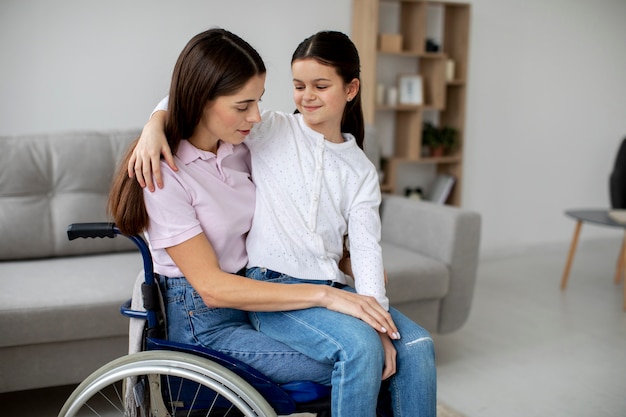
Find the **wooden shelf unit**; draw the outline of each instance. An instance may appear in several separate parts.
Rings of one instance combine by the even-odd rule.
[[[399,164],[433,164],[436,172],[453,175],[457,181],[447,203],[459,206],[461,201],[462,174],[469,40],[470,5],[466,3],[457,3],[441,1],[409,0],[352,0],[353,17],[351,37],[360,53],[363,108],[366,123],[376,124],[376,115],[387,111],[394,113],[393,153],[384,159],[385,183],[380,186],[384,192],[397,193],[403,190],[396,190],[397,174]],[[423,105],[377,105],[376,92],[378,83],[377,72],[377,62],[386,57],[414,60],[417,67],[417,74],[424,80],[423,91]],[[422,156],[422,130],[425,112],[435,113],[440,127],[449,126],[458,130],[458,142],[450,155],[434,158]],[[383,51],[378,48],[379,23],[381,7],[390,6],[397,8],[396,16],[398,32],[402,37],[402,51]],[[425,50],[430,28],[429,24],[440,30],[439,51],[431,52]],[[446,67],[448,59],[454,61],[454,77],[446,80]]]

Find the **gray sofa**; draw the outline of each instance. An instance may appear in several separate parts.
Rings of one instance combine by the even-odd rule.
[[[128,320],[119,314],[119,306],[130,297],[135,279],[141,267],[141,256],[126,239],[80,239],[70,242],[65,234],[69,223],[105,221],[105,201],[115,165],[139,130],[105,132],[79,132],[9,137],[0,137],[0,373],[0,392],[4,392],[77,383],[102,364],[127,353]],[[392,304],[433,332],[446,333],[459,328],[469,315],[477,267],[480,227],[480,215],[456,208],[415,201],[396,196],[385,196],[382,209],[384,259],[389,278],[388,293]]]

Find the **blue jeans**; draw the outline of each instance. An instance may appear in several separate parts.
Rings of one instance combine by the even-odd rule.
[[[280,312],[265,312],[249,313],[253,325],[262,332],[323,363],[333,366],[332,379],[332,417],[349,417],[353,416],[374,417],[384,362],[384,352],[377,332],[362,320],[323,308]],[[428,332],[391,307],[390,313],[403,339],[392,342],[398,354],[396,358],[397,373],[390,378],[389,388],[394,417],[436,417],[436,374],[433,342]],[[247,275],[253,279],[281,283],[307,283],[333,285],[331,281],[305,281],[262,268],[248,269]],[[349,287],[344,287],[349,291],[355,291]]]
[[[168,339],[176,342],[207,347],[221,352],[236,358],[260,371],[273,381],[280,384],[288,382],[307,380],[329,385],[332,365],[318,362],[286,345],[271,338],[252,327],[247,313],[239,310],[223,308],[210,308],[206,306],[199,295],[184,277],[170,278],[160,277],[160,283],[166,306]]]

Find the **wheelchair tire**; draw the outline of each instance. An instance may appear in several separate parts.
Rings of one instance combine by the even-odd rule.
[[[276,417],[276,413],[268,403],[251,385],[229,370],[211,361],[187,353],[160,350],[135,353],[119,358],[101,367],[84,380],[69,397],[60,412],[58,417],[91,416],[137,416],[172,417],[181,415],[267,417]],[[147,398],[144,409],[125,410],[125,387],[130,378],[148,381],[147,375],[151,375],[150,381],[139,385],[144,388],[134,391]],[[180,398],[181,392],[185,392],[186,398]],[[205,404],[196,407],[197,401]],[[151,390],[149,386],[160,386]]]

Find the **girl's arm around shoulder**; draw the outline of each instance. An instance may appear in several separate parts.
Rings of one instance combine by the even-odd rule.
[[[129,177],[135,177],[139,183],[143,188],[147,186],[150,191],[155,191],[154,183],[161,189],[163,186],[163,180],[160,168],[160,160],[162,155],[167,163],[174,171],[178,170],[169,146],[164,131],[165,129],[166,111],[155,111],[143,129],[138,142],[128,163],[127,169]]]

